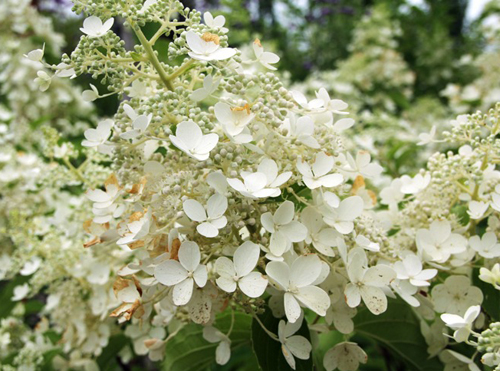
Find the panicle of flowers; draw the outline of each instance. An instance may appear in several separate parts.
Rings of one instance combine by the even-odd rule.
[[[296,359],[311,358],[311,345],[308,339],[294,334],[307,310],[325,318],[331,308],[352,313],[363,301],[373,314],[383,313],[397,277],[395,267],[382,259],[387,247],[382,225],[378,225],[373,212],[375,194],[364,180],[377,179],[383,170],[367,152],[346,149],[343,133],[355,123],[346,116],[347,103],[330,97],[324,88],[311,97],[286,89],[278,76],[272,73],[280,57],[267,51],[266,40],[250,41],[255,55],[249,59],[230,46],[223,19],[199,12],[182,7],[178,1],[145,2],[140,10],[120,10],[112,4],[102,13],[88,3],[76,1],[76,10],[83,10],[87,16],[82,29],[83,34],[76,49],[61,60],[77,75],[88,74],[99,79],[111,94],[128,95],[131,100],[123,101],[114,117],[85,132],[83,145],[111,157],[114,174],[102,187],[93,187],[85,193],[93,205],[94,218],[88,228],[93,249],[114,242],[132,254],[130,263],[120,272],[114,286],[115,293],[122,303],[111,314],[121,322],[136,321],[152,325],[191,321],[205,326],[206,338],[211,342],[218,342],[217,362],[227,363],[229,336],[219,331],[215,316],[227,305],[256,317],[270,305],[277,314],[282,307],[283,319],[278,332],[269,335],[283,344],[286,361],[294,368]],[[126,50],[124,44],[113,31],[111,19],[120,15],[140,42],[133,50]],[[411,265],[409,274],[398,277],[400,283],[411,279],[418,285],[426,285],[430,275]],[[149,353],[152,358],[161,357],[168,334],[151,331],[146,344],[155,344],[161,351]],[[165,35],[171,38],[166,59],[155,51],[155,42]],[[149,21],[161,24],[158,32],[148,39],[140,28]],[[97,99],[104,96],[93,88],[84,95]],[[331,294],[340,291],[347,299],[347,305],[342,306],[337,296]],[[326,326],[347,328],[334,320]],[[270,293],[269,305],[262,300]]]

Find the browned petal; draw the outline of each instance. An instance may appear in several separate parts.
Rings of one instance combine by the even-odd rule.
[[[172,241],[172,247],[170,253],[170,258],[178,261],[179,259],[178,254],[181,243],[179,239],[177,238]]]
[[[358,175],[354,180],[351,192],[352,194],[356,194],[358,189],[362,187],[365,187],[365,183],[364,178],[360,175]]]
[[[102,242],[100,238],[98,237],[96,237],[91,240],[83,244],[83,247],[86,248],[93,246]]]
[[[118,292],[128,287],[129,285],[129,280],[123,278],[119,276],[118,275],[114,283],[113,284],[113,290],[116,297],[117,297]]]

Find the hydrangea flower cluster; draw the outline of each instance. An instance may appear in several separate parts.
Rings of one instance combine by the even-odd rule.
[[[252,40],[246,54],[230,46],[224,17],[190,10],[176,0],[119,1],[101,0],[74,0],[75,11],[85,13],[80,41],[73,52],[56,65],[45,62],[43,48],[26,53],[26,58],[41,65],[36,81],[40,90],[49,92],[60,80],[88,74],[100,82],[81,93],[82,100],[89,102],[115,93],[121,100],[117,113],[85,131],[80,154],[53,130],[45,129],[45,152],[27,161],[10,146],[1,171],[11,176],[2,192],[9,224],[27,218],[29,228],[7,228],[13,247],[2,258],[0,273],[9,278],[15,274],[32,277],[13,288],[13,300],[22,301],[49,286],[45,311],[57,325],[67,358],[59,357],[53,362],[56,368],[91,367],[112,333],[122,331],[132,342],[135,353],[157,361],[163,359],[171,341],[184,330],[196,331],[212,346],[217,364],[229,363],[241,317],[252,319],[252,336],[277,346],[279,360],[293,370],[319,354],[323,369],[350,371],[367,362],[367,354],[354,340],[360,317],[383,318],[392,305],[404,303],[412,319],[417,317],[430,354],[451,367],[475,367],[475,355],[471,358],[446,348],[450,337],[478,348],[484,364],[497,366],[500,362],[496,322],[479,334],[493,314],[478,281],[499,287],[500,174],[496,168],[499,158],[500,104],[485,115],[459,116],[441,136],[451,150],[431,156],[424,171],[391,179],[383,177],[384,168],[348,136],[354,124],[345,101],[333,98],[322,86],[311,94],[285,88],[275,70],[280,57],[267,49],[266,40]],[[45,335],[49,326],[43,319],[35,332],[25,328],[15,315],[0,324],[0,351],[9,352],[13,335],[39,345],[31,359],[26,355],[16,364],[27,364],[53,345]],[[112,28],[120,17],[139,42],[129,50]],[[334,331],[343,337],[319,353],[317,338]],[[28,199],[40,209],[28,215],[13,210],[20,197]],[[86,191],[76,196],[65,187],[77,184]],[[423,145],[435,141],[436,131],[420,138]],[[11,182],[20,182],[16,188],[28,190],[20,196],[12,193]],[[144,33],[146,23],[156,27],[151,35]]]
[[[387,309],[387,296],[397,275],[394,267],[380,262],[380,246],[384,244],[383,230],[370,213],[374,200],[360,184],[381,175],[383,169],[364,151],[346,151],[342,131],[353,125],[345,118],[347,103],[331,98],[324,88],[312,97],[286,90],[277,76],[270,72],[279,57],[265,50],[265,41],[253,41],[253,57],[249,58],[229,46],[222,17],[216,22],[210,13],[201,14],[185,8],[177,1],[145,3],[141,10],[133,7],[125,9],[114,3],[104,17],[91,6],[76,3],[76,8],[86,12],[80,43],[72,55],[63,57],[63,61],[75,74],[92,73],[114,93],[129,96],[112,119],[86,131],[83,145],[112,156],[114,174],[107,179],[104,189],[89,189],[85,195],[93,204],[93,219],[89,246],[98,250],[103,242],[113,242],[134,252],[134,258],[120,273],[114,288],[122,303],[112,313],[121,321],[163,324],[182,318],[217,329],[216,314],[226,306],[258,316],[266,307],[264,296],[273,295],[269,305],[275,311],[283,311],[284,325],[302,323],[305,309],[323,317],[342,297],[331,298],[329,294],[342,288],[349,304],[341,309],[349,313],[363,301],[375,315]],[[141,43],[132,51],[127,51],[111,29],[111,18],[122,15]],[[294,348],[286,329],[272,335],[300,359],[310,358],[310,341],[304,338]],[[164,33],[173,39],[168,48],[169,63],[160,60],[158,52],[151,47]],[[140,26],[151,21],[160,22],[159,30],[149,39],[144,35]],[[147,344],[166,342],[164,334]],[[285,359],[294,368],[293,356]],[[175,12],[185,20],[172,19]]]

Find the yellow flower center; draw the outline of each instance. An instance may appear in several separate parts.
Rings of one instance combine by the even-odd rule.
[[[203,34],[201,38],[206,42],[212,42],[216,44],[216,45],[220,45],[220,39],[218,35],[206,32],[206,33]]]

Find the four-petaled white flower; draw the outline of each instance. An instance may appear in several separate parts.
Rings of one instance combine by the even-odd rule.
[[[489,203],[478,201],[471,201],[470,200],[469,205],[467,212],[471,219],[478,220],[476,219],[481,219],[484,214],[487,210],[489,206]]]
[[[220,48],[220,41],[217,35],[209,33],[204,33],[201,37],[193,31],[188,31],[186,34],[186,39],[188,46],[191,50],[188,54],[191,58],[203,61],[222,60],[230,58],[236,54],[236,50],[231,48]]]
[[[419,253],[428,261],[443,263],[447,261],[452,254],[458,254],[467,250],[467,240],[462,235],[451,232],[451,226],[449,221],[445,220],[440,221],[436,220],[430,225],[429,229],[419,229],[416,234],[416,242]]]
[[[225,23],[226,19],[223,15],[219,15],[214,18],[210,12],[205,12],[204,15],[204,20],[206,25],[211,28],[214,29],[218,30],[223,33],[227,33],[228,29],[224,27],[223,27]]]
[[[218,142],[219,138],[217,134],[211,133],[203,135],[202,131],[198,125],[192,121],[182,121],[177,127],[175,136],[171,134],[169,137],[172,143],[178,148],[184,152],[189,156],[198,160],[203,161],[209,158],[210,151],[214,149]]]
[[[472,325],[481,312],[481,307],[477,305],[468,308],[463,317],[455,314],[450,314],[446,313],[441,315],[441,318],[446,325],[455,331],[453,337],[458,343],[463,342],[467,340],[472,330]]]
[[[472,236],[469,241],[470,247],[483,257],[489,259],[500,257],[500,244],[499,244],[495,233],[491,232],[486,232],[481,238],[478,236]]]
[[[420,140],[417,144],[418,145],[425,145],[434,142],[436,133],[436,125],[433,125],[430,131],[430,133],[422,133],[418,136]]]
[[[354,220],[360,216],[363,212],[364,206],[364,202],[362,198],[358,196],[351,196],[341,201],[338,207],[334,208],[327,204],[324,205],[323,221],[324,220],[326,224],[335,228],[340,234],[348,234],[352,232],[354,228]]]
[[[231,341],[228,336],[224,334],[213,326],[207,326],[203,328],[203,338],[211,343],[219,343],[216,349],[216,363],[220,365],[225,365],[229,361],[231,354]]]
[[[373,314],[378,315],[386,311],[387,307],[387,298],[382,288],[388,287],[392,281],[396,278],[396,272],[389,266],[380,264],[366,269],[364,259],[358,254],[354,254],[347,268],[347,272],[351,282],[347,284],[344,292],[347,304],[352,308],[357,307],[360,303],[362,298],[366,306]]]
[[[113,126],[113,120],[107,119],[98,123],[98,127],[94,129],[92,128],[85,130],[84,135],[86,139],[82,141],[82,146],[89,147],[97,147],[99,152],[108,154],[111,152],[112,146],[105,143],[111,134],[111,130]]]
[[[191,199],[184,201],[183,206],[184,212],[190,219],[199,223],[196,229],[202,235],[210,238],[215,237],[219,234],[219,230],[225,227],[227,223],[227,218],[223,215],[227,209],[228,205],[227,198],[219,194],[214,194],[208,199],[206,209],[198,201]]]
[[[314,122],[311,117],[307,116],[303,116],[298,119],[295,114],[290,114],[284,121],[282,128],[287,132],[287,136],[294,139],[303,144],[311,148],[317,149],[321,147],[314,136]]]
[[[154,274],[155,278],[162,284],[166,286],[174,286],[172,294],[172,298],[175,305],[180,306],[187,304],[191,299],[195,283],[199,287],[204,287],[207,281],[207,269],[205,265],[200,264],[201,257],[199,247],[195,242],[189,241],[184,241],[180,246],[178,254],[179,261],[170,259],[162,262],[155,267]]]
[[[217,285],[223,290],[227,292],[234,292],[238,286],[242,292],[249,297],[254,298],[260,297],[264,292],[269,281],[261,273],[252,271],[257,265],[260,254],[260,247],[256,244],[250,241],[246,241],[240,246],[236,250],[233,257],[233,261],[226,257],[222,257],[218,258],[215,264],[215,269],[219,276],[216,281]]]
[[[431,175],[428,173],[423,176],[421,174],[417,174],[413,179],[407,175],[403,175],[400,179],[401,183],[401,187],[400,189],[403,194],[416,194],[420,192],[426,188],[429,184],[431,180]]]
[[[254,119],[255,115],[254,113],[248,111],[246,108],[242,109],[233,109],[227,104],[222,102],[218,102],[214,107],[214,112],[217,119],[220,123],[225,131],[232,136],[236,136],[242,133],[249,123]]]
[[[374,178],[378,177],[382,173],[383,169],[379,164],[374,163],[370,163],[371,157],[368,151],[358,151],[356,155],[356,159],[354,159],[350,153],[347,153],[347,157],[346,157],[349,167],[344,169],[349,172],[355,172],[354,177],[359,174],[366,178]]]
[[[46,91],[50,86],[52,80],[51,76],[46,73],[46,72],[42,70],[37,72],[37,78],[34,79],[34,81],[42,92]]]
[[[285,172],[278,175],[278,168],[276,162],[270,159],[263,159],[259,165],[256,173],[245,172],[241,172],[242,181],[236,178],[228,178],[227,183],[234,189],[246,197],[253,198],[259,198],[276,197],[280,195],[281,191],[279,187],[288,181],[293,173],[289,172]]]
[[[344,115],[349,113],[344,111],[349,105],[343,101],[339,99],[331,99],[328,92],[325,88],[320,88],[316,94],[317,99],[321,102],[323,110],[321,113],[314,115],[315,121],[318,123],[322,123],[331,126],[333,123],[333,114],[339,114]]]
[[[367,362],[368,358],[367,354],[356,343],[348,342],[344,342],[336,345],[325,353],[323,361],[323,365],[326,371],[332,371],[336,369],[343,371],[355,371],[359,369],[359,363],[365,364]]]
[[[307,187],[311,189],[315,189],[321,187],[334,187],[340,185],[344,179],[342,174],[337,173],[333,174],[329,174],[334,166],[334,158],[321,151],[316,156],[315,160],[312,166],[306,162],[299,156],[297,163],[297,168],[302,175],[302,179]]]
[[[120,137],[124,139],[133,139],[144,133],[148,127],[152,119],[152,114],[146,115],[138,115],[132,107],[128,104],[124,104],[123,108],[128,117],[133,120],[132,125],[133,129],[120,134]]]
[[[327,293],[323,290],[315,285],[322,272],[322,264],[320,259],[315,254],[310,255],[300,256],[294,260],[290,267],[286,262],[276,261],[272,261],[267,264],[266,273],[275,285],[277,289],[284,292],[284,307],[286,316],[289,322],[295,323],[302,314],[301,304],[321,316],[325,316],[326,312],[330,305],[330,299]]]
[[[294,203],[290,201],[285,201],[279,206],[274,215],[269,212],[266,213],[261,216],[261,222],[263,226],[271,235],[269,249],[273,255],[280,256],[291,248],[293,242],[297,242],[304,241],[307,236],[307,228],[301,223],[293,220],[295,214],[294,209]]]
[[[252,46],[257,60],[261,65],[268,69],[272,70],[276,70],[277,68],[270,65],[273,64],[278,63],[280,59],[279,56],[273,53],[269,52],[265,52],[263,47],[259,39],[255,39]]]
[[[94,16],[90,16],[84,20],[82,29],[80,28],[81,31],[89,36],[89,37],[94,38],[100,37],[107,33],[112,27],[114,22],[114,18],[108,19],[104,24],[99,17]]]
[[[401,280],[408,280],[413,285],[419,287],[429,286],[431,284],[427,281],[431,279],[438,273],[437,269],[423,269],[422,262],[416,255],[410,254],[406,256],[402,261],[398,261],[394,263],[393,267],[397,274],[397,278]]]
[[[280,321],[278,327],[278,338],[281,344],[282,353],[290,367],[294,370],[296,369],[296,362],[294,357],[304,360],[309,359],[312,348],[311,344],[303,335],[293,335],[300,329],[303,319],[303,315],[294,323],[289,322],[287,323],[283,320]]]
[[[212,93],[216,91],[220,83],[221,79],[222,78],[215,79],[215,81],[212,75],[208,75],[204,77],[203,83],[203,87],[196,90],[192,93],[191,92],[190,98],[195,101],[199,102],[211,95]]]
[[[312,244],[317,251],[326,256],[334,257],[335,253],[332,247],[336,246],[336,241],[340,234],[335,229],[331,228],[324,223],[322,215],[313,207],[308,206],[301,212],[301,220],[308,230],[308,234],[305,240],[305,243]]]
[[[462,275],[453,275],[446,278],[445,282],[443,284],[439,284],[433,287],[431,294],[436,312],[443,313],[447,313],[463,315],[470,306],[479,305],[482,303],[484,297],[482,291],[477,287],[471,285],[470,278]]]

